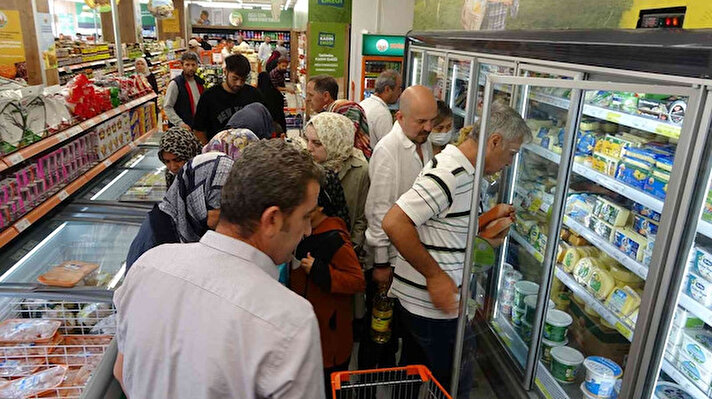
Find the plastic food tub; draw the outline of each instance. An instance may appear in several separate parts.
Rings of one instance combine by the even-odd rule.
[[[514,284],[515,291],[514,296],[514,306],[521,309],[525,309],[525,305],[524,300],[526,296],[533,295],[537,294],[539,289],[539,284],[529,281],[525,280],[521,280]]]
[[[556,347],[564,346],[568,344],[568,339],[566,339],[562,342],[556,342],[550,341],[543,337],[542,342],[542,355],[541,359],[544,364],[550,365],[552,357],[551,356],[551,350]]]
[[[562,342],[566,339],[568,328],[573,322],[573,318],[568,313],[554,309],[549,309],[546,319],[544,331],[544,338],[554,342]]]
[[[583,354],[579,351],[573,348],[566,346],[552,348],[551,352],[552,360],[550,369],[554,378],[559,382],[565,384],[570,384],[575,382],[579,370],[584,360]]]
[[[586,371],[585,387],[589,393],[593,394],[597,398],[604,399],[608,399],[614,396],[616,382],[622,375],[622,370],[620,366],[611,360],[603,357],[596,356],[592,356],[585,359],[584,364]]]

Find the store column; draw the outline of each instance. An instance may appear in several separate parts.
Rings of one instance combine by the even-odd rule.
[[[134,2],[130,0],[126,0],[118,2],[119,16],[120,40],[115,40],[113,30],[112,13],[108,12],[101,13],[102,38],[104,42],[109,43],[125,44],[138,42],[137,34],[135,13],[134,6]]]

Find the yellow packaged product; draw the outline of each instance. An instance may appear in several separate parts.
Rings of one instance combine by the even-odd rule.
[[[605,300],[615,286],[615,281],[609,272],[600,267],[598,267],[593,269],[588,284],[588,289],[598,300]]]
[[[562,264],[566,253],[570,247],[566,242],[562,241],[560,241],[558,245],[557,254],[557,258],[556,262],[560,264]]]
[[[577,262],[573,272],[574,278],[578,283],[585,287],[587,286],[592,273],[594,269],[599,267],[598,263],[596,259],[591,257],[583,258]]]
[[[600,318],[600,324],[599,326],[603,332],[611,332],[615,330],[615,326],[611,325],[606,319],[602,318]]]
[[[565,272],[572,273],[576,264],[578,263],[581,258],[581,256],[577,248],[578,247],[569,247],[565,252],[563,257],[562,264]]]
[[[598,256],[600,252],[596,247],[592,246],[578,246],[580,247],[576,247],[582,257],[598,257]]]
[[[639,294],[634,290],[627,286],[620,288],[615,288],[609,295],[604,304],[612,311],[620,316],[628,316],[640,306],[641,299]]]
[[[613,268],[613,266],[616,266],[620,264],[612,257],[606,253],[604,252],[599,252],[599,254],[598,258],[599,262],[608,266],[609,266],[609,270]]]
[[[571,245],[578,246],[582,246],[589,245],[588,241],[584,238],[583,237],[573,233],[568,237],[568,241]]]
[[[630,285],[632,289],[637,287],[642,286],[643,280],[632,272],[623,266],[616,263],[615,265],[611,265],[610,268],[611,274],[616,281],[618,282],[625,283],[622,285]]]
[[[555,308],[562,311],[568,311],[569,306],[571,302],[570,294],[567,292],[560,292],[555,295],[552,295],[552,299],[555,304]]]

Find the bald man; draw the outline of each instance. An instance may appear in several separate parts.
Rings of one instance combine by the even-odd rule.
[[[431,90],[423,86],[411,86],[402,93],[400,100],[400,109],[396,114],[396,121],[391,131],[376,145],[369,163],[369,175],[371,183],[364,211],[369,224],[366,233],[367,244],[374,249],[374,267],[366,272],[367,285],[367,309],[365,333],[370,329],[370,311],[372,307],[372,299],[376,292],[389,289],[392,273],[392,267],[398,255],[381,225],[383,218],[399,197],[410,189],[422,169],[432,158],[432,146],[428,139],[432,126],[432,121],[438,114],[436,101]],[[359,369],[394,366],[397,344],[393,338],[386,346],[370,347],[371,340],[366,333],[359,349]]]

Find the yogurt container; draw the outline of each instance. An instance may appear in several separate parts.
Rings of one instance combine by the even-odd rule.
[[[611,360],[603,357],[595,356],[587,357],[583,363],[586,370],[585,386],[586,390],[597,398],[606,399],[614,397],[614,388],[617,380],[622,376],[622,370],[620,366]]]
[[[654,392],[654,399],[694,399],[694,397],[686,391],[679,385],[673,383],[665,382],[661,382],[656,385]]]
[[[513,293],[515,288],[515,284],[522,279],[522,274],[515,270],[511,270],[505,272],[503,276],[502,285],[502,289],[511,291]]]
[[[514,284],[515,289],[514,300],[514,306],[521,309],[525,309],[525,305],[524,300],[526,296],[538,294],[537,293],[539,289],[539,284],[529,281],[525,280],[521,280]]]
[[[520,335],[525,342],[527,343],[531,342],[532,330],[532,324],[529,323],[525,320],[523,320],[521,326]]]
[[[508,302],[506,303],[513,304],[514,298],[514,290],[512,289],[503,289],[505,290],[501,290],[499,296],[501,301]]]
[[[500,305],[500,309],[503,314],[507,317],[511,317],[513,307],[511,303],[502,302]]]
[[[513,324],[516,326],[520,326],[524,318],[525,312],[525,310],[514,306],[512,308],[512,315],[511,319]]]
[[[567,345],[569,339],[566,339],[562,342],[556,342],[550,341],[544,338],[542,340],[542,355],[541,359],[544,364],[550,365],[552,357],[551,356],[551,350],[554,348]]]
[[[552,359],[550,369],[554,378],[561,383],[568,384],[575,382],[577,375],[582,363],[584,362],[584,357],[581,352],[573,348],[566,346],[552,348],[551,353]]]
[[[536,313],[536,307],[538,295],[530,295],[525,298],[525,319],[529,324],[533,324]],[[548,309],[552,309],[555,307],[555,303],[551,300],[549,300],[548,305]]]
[[[572,318],[568,313],[554,309],[549,309],[547,315],[543,334],[546,339],[553,342],[562,342],[566,340],[568,328],[573,322]]]

